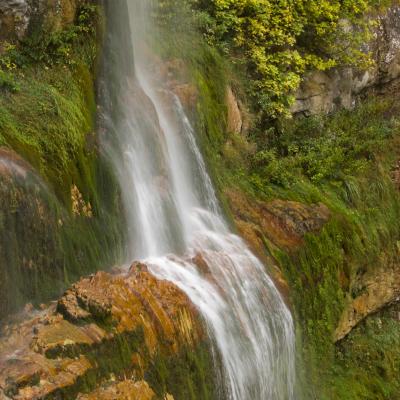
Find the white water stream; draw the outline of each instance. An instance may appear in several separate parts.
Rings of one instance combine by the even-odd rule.
[[[145,259],[153,274],[176,283],[187,294],[203,315],[222,369],[220,374],[221,395],[233,400],[294,400],[294,329],[291,314],[260,261],[252,254],[242,239],[231,233],[220,210],[216,196],[202,156],[196,143],[196,135],[177,97],[160,86],[158,77],[143,46],[146,36],[153,33],[148,10],[150,0],[127,0],[131,31],[130,44],[133,48],[134,62],[117,72],[120,82],[118,121],[113,123],[117,141],[111,152],[121,185],[129,234],[130,259]]]

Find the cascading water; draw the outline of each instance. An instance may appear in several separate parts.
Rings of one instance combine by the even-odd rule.
[[[115,96],[108,99],[114,111],[105,115],[108,136],[114,136],[107,147],[120,181],[129,232],[129,259],[145,259],[152,272],[160,278],[172,281],[187,294],[203,315],[221,368],[221,396],[234,400],[294,400],[294,329],[291,315],[260,261],[254,256],[239,237],[231,233],[220,210],[214,190],[196,141],[195,133],[177,97],[160,86],[157,74],[152,72],[150,56],[143,43],[152,30],[149,15],[150,0],[110,0],[109,8],[121,7],[111,20],[114,43],[119,48],[114,67],[108,68],[105,79],[113,80]],[[115,17],[126,12],[129,16],[131,29]]]

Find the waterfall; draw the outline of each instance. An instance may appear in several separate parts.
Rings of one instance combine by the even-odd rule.
[[[151,56],[144,45],[146,36],[151,34],[153,29],[149,16],[150,0],[110,0],[108,5],[110,29],[109,56],[105,57],[105,85],[113,88],[103,92],[107,105],[104,115],[105,130],[103,143],[114,165],[121,185],[128,229],[129,260],[143,259],[156,276],[173,282],[189,296],[204,318],[216,358],[216,374],[219,378],[220,397],[235,400],[294,400],[294,329],[291,314],[260,261],[253,255],[242,239],[231,232],[220,209],[214,189],[196,140],[196,134],[178,98],[174,94],[163,88],[156,68],[152,68]]]

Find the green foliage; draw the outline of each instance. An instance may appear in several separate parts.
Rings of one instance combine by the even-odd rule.
[[[393,101],[377,99],[365,104],[353,111],[342,110],[332,117],[326,116],[318,116],[300,120],[294,123],[288,123],[277,131],[270,130],[267,134],[268,140],[259,141],[259,151],[255,154],[252,166],[256,179],[286,188],[293,186],[302,178],[306,178],[317,184],[327,182],[341,186],[347,177],[356,175],[365,172],[370,164],[382,154],[388,145],[388,139],[395,137],[399,130],[399,122],[396,116]],[[389,113],[387,119],[381,117],[385,112]]]
[[[12,80],[19,90],[0,97],[0,139],[2,143],[12,148],[27,159],[53,186],[57,190],[65,190],[64,198],[68,196],[70,179],[65,179],[72,171],[73,166],[81,155],[93,124],[92,106],[85,95],[85,90],[92,90],[90,86],[85,89],[85,85],[93,83],[84,81],[85,67],[72,71],[64,67],[59,66],[46,69],[37,68],[27,69],[22,73],[14,73]],[[62,196],[61,191],[57,192]]]
[[[367,373],[362,371],[362,363],[367,358],[364,354],[368,345],[377,351],[380,341],[375,342],[371,333],[364,347],[346,347],[341,355],[331,338],[346,303],[359,294],[358,277],[394,262],[397,256],[400,233],[400,197],[393,183],[390,171],[399,152],[399,101],[395,99],[373,99],[357,106],[355,110],[297,120],[281,120],[267,130],[254,131],[247,137],[226,133],[225,104],[226,84],[237,84],[221,54],[229,55],[230,59],[245,66],[251,80],[249,86],[267,116],[277,115],[288,108],[290,92],[297,88],[299,76],[309,68],[322,69],[337,65],[368,65],[368,57],[358,52],[358,44],[368,36],[369,27],[360,16],[368,7],[380,5],[384,2],[277,2],[241,1],[181,2],[180,14],[174,12],[174,1],[164,0],[162,4],[171,6],[168,13],[164,13],[160,25],[169,27],[174,20],[174,30],[170,38],[172,45],[162,48],[160,52],[164,58],[180,57],[191,66],[189,73],[198,90],[197,109],[193,116],[206,159],[220,194],[233,187],[265,201],[278,198],[310,203],[325,203],[333,215],[319,234],[306,234],[303,246],[290,252],[279,249],[265,239],[265,244],[279,264],[289,283],[297,323],[302,336],[298,348],[302,354],[306,392],[305,399],[392,399],[398,395],[393,372],[397,370],[389,364],[389,345],[394,345],[396,332],[391,324],[384,358],[375,353]],[[185,23],[179,24],[180,19],[189,20],[205,33],[211,48],[185,45],[186,31],[193,29]],[[260,60],[269,68],[264,68],[248,53],[254,50],[269,57]],[[355,27],[353,32],[342,30],[343,16]],[[346,351],[351,352],[345,364],[343,357]],[[360,383],[351,382],[361,376]],[[225,210],[229,215],[229,207],[225,203]]]
[[[362,44],[369,38],[371,24],[365,19],[365,15],[376,2],[366,0],[338,1],[320,1],[298,0],[294,1],[248,0],[224,0],[200,1],[196,6],[209,14],[211,23],[205,30],[209,40],[216,45],[222,44],[236,60],[245,65],[252,78],[251,91],[263,113],[271,117],[285,113],[293,100],[292,93],[298,88],[303,74],[309,69],[325,70],[337,65],[348,65],[365,66],[369,64],[369,56],[360,50]]]
[[[370,317],[354,330],[336,349],[336,358],[337,362],[330,372],[328,379],[329,388],[325,397],[326,399],[333,398],[344,400],[356,400],[360,399],[373,400],[391,400],[400,398],[400,383],[398,379],[400,368],[400,324],[398,319],[399,305],[394,305],[388,309]]]
[[[26,67],[34,63],[43,63],[48,65],[61,64],[73,65],[77,62],[75,53],[77,49],[81,50],[90,44],[96,46],[96,41],[92,40],[97,34],[97,26],[99,21],[98,6],[83,4],[78,10],[76,22],[64,29],[46,31],[41,29],[28,36],[17,46],[9,44],[5,46],[5,51],[0,57],[0,66],[4,69],[10,69]]]
[[[248,91],[264,118],[275,118],[282,115],[289,115],[288,110],[294,99],[293,94],[298,87],[305,72],[312,69],[326,70],[336,66],[352,66],[364,68],[371,64],[370,55],[362,51],[363,44],[371,38],[371,29],[375,23],[364,16],[380,6],[387,5],[387,0],[316,1],[302,0],[287,1],[257,0],[187,0],[183,1],[169,0],[158,0],[157,22],[183,35],[195,29],[202,31],[208,43],[218,48],[243,70],[247,80],[250,76]]]
[[[218,74],[208,79],[204,77],[196,82],[199,92],[198,115],[198,129],[207,158],[220,192],[233,186],[265,200],[279,198],[311,203],[323,202],[332,211],[332,218],[319,234],[308,234],[302,247],[297,251],[287,253],[267,243],[268,249],[279,263],[289,283],[297,321],[302,338],[299,344],[306,372],[304,380],[307,393],[304,398],[338,399],[391,399],[390,395],[376,395],[378,389],[367,382],[367,374],[363,375],[362,383],[353,386],[351,379],[361,373],[362,348],[356,347],[351,355],[353,360],[348,370],[342,363],[340,356],[332,342],[332,336],[344,306],[349,298],[356,296],[360,289],[357,285],[357,277],[368,271],[383,268],[397,257],[397,242],[400,235],[400,198],[393,184],[390,170],[395,163],[399,148],[398,100],[378,98],[365,102],[352,111],[341,111],[331,116],[321,116],[286,122],[278,128],[247,138],[224,134],[224,126],[213,110],[224,111],[217,106],[223,98],[222,92],[215,97],[211,96],[214,79],[219,80]],[[379,374],[380,362],[373,360],[369,372],[368,379],[378,381],[380,389],[385,379]],[[390,378],[388,393],[396,393],[394,379]],[[368,343],[378,348],[371,335]],[[258,149],[255,153],[251,140],[256,141]]]
[[[357,283],[359,276],[398,262],[398,239],[400,235],[400,197],[392,182],[391,169],[395,162],[399,147],[398,100],[378,98],[360,105],[354,111],[341,111],[332,116],[322,116],[305,119],[281,127],[279,133],[269,131],[269,140],[258,139],[260,150],[255,154],[250,172],[254,193],[265,198],[285,198],[310,203],[322,202],[328,206],[332,213],[331,221],[325,225],[321,233],[306,235],[304,244],[299,250],[288,253],[270,246],[273,256],[278,260],[289,282],[299,325],[303,334],[302,351],[307,368],[307,378],[317,390],[319,399],[391,399],[395,389],[394,380],[388,377],[387,390],[382,387],[385,381],[379,371],[381,361],[372,361],[368,376],[363,374],[363,380],[354,386],[352,379],[361,373],[362,348],[356,347],[347,362],[351,364],[345,369],[342,358],[332,343],[332,336],[344,306],[350,298],[357,296],[360,289]],[[369,335],[369,345],[379,347]],[[366,380],[376,381],[379,388]]]
[[[120,224],[120,206],[119,191],[110,167],[99,156],[94,129],[96,107],[94,95],[94,74],[98,43],[97,8],[85,5],[78,14],[76,23],[62,31],[37,33],[19,46],[7,45],[0,59],[0,146],[10,148],[33,167],[21,174],[27,177],[22,182],[0,175],[0,228],[1,242],[8,246],[0,246],[0,318],[16,310],[28,301],[39,303],[57,297],[63,289],[83,275],[114,264],[121,257],[123,229]],[[90,204],[90,215],[73,213],[71,187],[77,187],[85,205]]]
[[[11,73],[0,70],[0,90],[4,92],[7,92],[16,93],[20,88],[16,80],[12,74]]]
[[[41,29],[30,36],[17,46],[7,44],[0,60],[0,143],[13,149],[33,165],[52,186],[65,205],[70,203],[70,187],[72,183],[80,184],[79,175],[85,175],[85,165],[91,153],[86,145],[93,131],[95,107],[93,79],[97,49],[99,16],[97,7],[86,4],[78,10],[76,22],[62,30],[57,30],[48,32]]]

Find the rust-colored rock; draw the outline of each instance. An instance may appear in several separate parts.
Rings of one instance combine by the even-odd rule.
[[[89,394],[83,395],[78,396],[77,400],[153,400],[155,395],[153,391],[146,382],[142,381],[136,382],[129,380],[124,381],[116,384],[112,384],[108,386],[100,388]]]
[[[19,400],[37,400],[60,395],[64,398],[73,399],[126,399],[151,400],[155,394],[146,382],[127,381],[125,376],[143,376],[153,356],[161,354],[175,356],[183,346],[192,346],[205,336],[196,310],[186,295],[172,283],[156,279],[144,264],[135,263],[127,273],[115,275],[102,272],[81,280],[70,288],[59,301],[40,312],[32,311],[30,318],[18,323],[11,323],[5,327],[0,338],[0,398],[6,396]],[[87,387],[84,382],[96,375],[99,386],[93,392],[77,394]],[[106,371],[102,366],[102,360],[107,360]],[[123,354],[118,350],[123,346]]]
[[[263,202],[257,199],[247,197],[244,193],[234,190],[227,190],[225,194],[230,204],[236,226],[240,234],[246,241],[251,249],[269,268],[271,277],[286,300],[289,298],[289,287],[281,271],[267,249],[267,246],[274,246],[287,251],[296,251],[303,243],[305,233],[318,233],[329,219],[331,214],[328,208],[322,204],[306,205],[298,202],[275,199],[269,202]]]
[[[318,233],[331,216],[329,209],[321,203],[310,205],[292,201],[288,201],[276,199],[270,202],[262,202],[255,199],[249,199],[243,193],[236,191],[228,191],[226,193],[235,217],[235,221],[245,238],[248,239],[254,250],[259,254],[263,243],[263,236],[276,246],[289,250],[295,249],[303,243],[304,235],[308,233]]]

